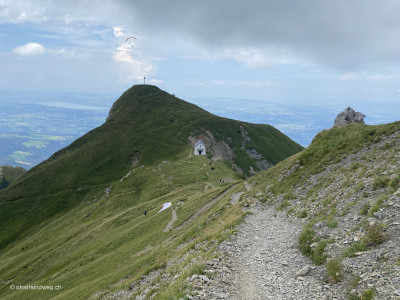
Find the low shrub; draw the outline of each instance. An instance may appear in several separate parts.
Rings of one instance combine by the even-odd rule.
[[[361,208],[360,213],[362,215],[367,215],[370,208],[370,204],[368,203],[364,203]]]
[[[373,190],[376,190],[388,187],[388,186],[390,182],[390,178],[383,176],[384,177],[378,176],[380,177],[376,177],[373,182],[372,185]]]
[[[392,178],[391,183],[390,181],[390,186],[393,190],[397,190],[400,186],[400,175],[395,176],[397,177]]]
[[[384,232],[382,224],[378,224],[370,225],[368,226],[366,232],[365,238],[365,242],[367,246],[375,246],[383,243],[387,238],[385,233]]]
[[[342,277],[342,265],[340,260],[338,259],[331,259],[327,261],[326,265],[326,269],[328,277],[330,281],[336,283],[340,281]]]
[[[384,198],[381,198],[374,204],[375,205],[371,207],[369,211],[369,215],[373,217],[374,217],[374,213],[379,211],[384,201]]]
[[[299,212],[298,217],[301,218],[307,218],[308,217],[308,213],[307,210],[302,210],[304,211]]]
[[[312,249],[311,253],[310,258],[314,263],[316,265],[321,265],[326,262],[327,257],[324,253],[325,247],[326,249],[327,243],[324,241],[320,241],[315,248],[316,249]]]
[[[299,247],[302,254],[306,256],[310,256],[311,254],[311,247],[310,245],[314,242],[315,236],[315,231],[313,230],[308,226],[304,227],[298,238],[299,242]]]
[[[349,248],[346,249],[343,253],[343,257],[354,257],[356,252],[362,252],[367,250],[367,248],[366,244],[362,241],[358,241],[352,243]]]
[[[320,265],[326,262],[326,255],[323,253],[327,245],[326,241],[318,241],[315,235],[315,231],[309,226],[305,226],[299,236],[299,247],[302,254],[308,257],[313,261],[315,265]],[[311,246],[312,244],[318,242],[318,243],[313,249]]]
[[[376,293],[375,289],[371,288],[372,289],[365,290],[362,294],[360,298],[360,300],[372,300],[376,294]]]

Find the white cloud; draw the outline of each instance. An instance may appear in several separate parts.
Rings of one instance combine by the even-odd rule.
[[[42,45],[38,43],[32,42],[31,42],[21,46],[20,46],[14,49],[12,52],[18,55],[23,56],[27,56],[40,55],[45,53],[46,52],[46,48]]]
[[[120,46],[114,54],[113,57],[114,60],[124,63],[128,63],[135,64],[137,63],[137,60],[134,59],[127,50],[121,49]]]
[[[36,3],[30,1],[26,1],[0,0],[0,23],[13,23],[15,24],[27,22],[34,22],[32,23],[43,22],[49,19],[48,18],[45,13],[45,9],[43,5],[39,5]]]
[[[126,36],[124,26],[114,26],[113,29],[113,33],[116,38],[117,36],[117,38]]]
[[[253,68],[258,68],[271,66],[273,64],[273,60],[269,59],[269,57],[264,53],[263,53],[257,49],[251,48],[241,48],[237,49],[227,49],[223,52],[223,56],[230,57],[240,62],[241,62],[245,63],[248,67]]]
[[[31,42],[24,45],[18,47],[12,50],[12,53],[21,56],[34,56],[46,54],[56,56],[61,56],[66,58],[70,58],[85,59],[91,56],[89,51],[73,49],[67,49],[63,48],[57,49],[49,49],[45,47],[39,43]]]
[[[151,79],[150,82],[150,84],[154,84],[155,85],[160,84],[164,82],[163,80],[155,79]]]
[[[275,46],[239,46],[235,45],[231,47],[220,47],[217,45],[206,45],[199,43],[194,39],[188,38],[184,39],[173,38],[163,41],[163,45],[167,45],[166,47],[162,47],[162,49],[167,48],[171,43],[176,47],[167,50],[184,53],[183,57],[187,58],[204,59],[202,60],[217,61],[223,59],[232,59],[247,66],[250,69],[269,69],[276,66],[283,65],[294,65],[296,64],[304,66],[310,64],[300,54],[295,54]]]
[[[344,74],[340,76],[339,80],[346,80],[344,81],[350,80],[354,80],[359,79],[360,75],[359,73],[352,72],[350,73]]]
[[[58,56],[62,56],[66,58],[86,59],[92,56],[90,52],[91,51],[80,50],[74,49],[70,49],[60,48],[62,49],[52,50],[47,50],[48,53],[52,55]]]
[[[148,74],[152,69],[152,62],[148,59],[139,59],[133,56],[129,48],[123,45],[122,45],[114,52],[113,56],[113,60],[119,63],[120,75],[120,82],[126,83],[134,81],[142,80],[144,76]]]
[[[189,49],[195,44],[198,48],[222,52],[226,51],[232,57],[252,68],[263,67],[273,64],[292,63],[293,57],[300,57],[308,62],[316,63],[320,62],[344,70],[361,70],[365,66],[372,63],[398,63],[400,56],[400,41],[398,37],[400,26],[398,15],[400,4],[397,0],[387,0],[384,5],[375,0],[364,0],[363,5],[369,9],[360,9],[358,1],[353,2],[344,0],[330,1],[289,1],[255,0],[251,1],[237,0],[233,6],[226,0],[216,1],[206,0],[196,2],[188,1],[184,2],[175,0],[167,1],[158,0],[148,1],[108,0],[101,1],[77,0],[62,1],[42,0],[38,1],[26,0],[0,0],[0,23],[45,23],[49,27],[63,25],[75,26],[84,24],[110,26],[122,23],[145,36],[151,36],[156,45],[160,43],[159,36],[173,36],[184,39],[186,43],[181,52]],[[114,26],[114,37],[120,37],[124,34],[123,26]],[[264,50],[272,47],[291,55],[276,55]],[[174,42],[169,37],[163,45],[166,49]],[[243,49],[243,45],[249,48]]]
[[[222,58],[230,58],[235,60],[241,63],[244,63],[247,67],[252,69],[267,68],[278,65],[299,64],[306,64],[300,58],[281,49],[274,47],[232,47],[221,49],[216,49],[212,47],[202,52],[202,57],[214,60]]]

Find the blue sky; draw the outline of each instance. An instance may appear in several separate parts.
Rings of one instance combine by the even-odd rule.
[[[306,0],[302,1],[242,0],[199,1],[157,0],[140,1],[110,0],[98,1],[0,0],[0,91],[31,91],[48,93],[57,92],[120,94],[134,84],[142,83],[145,75],[148,82],[182,98],[200,105],[208,103],[210,110],[216,111],[230,99],[235,99],[236,113],[246,109],[252,100],[252,111],[264,111],[272,104],[281,108],[302,106],[318,113],[315,108],[320,107],[334,115],[350,106],[367,115],[366,123],[384,123],[398,120],[400,95],[400,2],[392,0],[383,2],[376,0],[332,1]],[[97,105],[95,98],[87,105]],[[130,35],[137,38],[125,41]]]

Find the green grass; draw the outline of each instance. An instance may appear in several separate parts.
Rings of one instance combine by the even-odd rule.
[[[29,235],[16,236],[1,252],[0,279],[13,279],[12,284],[19,285],[62,285],[61,291],[53,291],[51,295],[46,291],[11,291],[7,285],[0,285],[0,289],[3,299],[43,299],[56,296],[60,299],[86,299],[96,293],[106,293],[125,288],[134,281],[154,270],[164,269],[170,260],[184,255],[189,249],[206,241],[221,241],[231,232],[231,228],[241,220],[244,215],[239,206],[235,207],[229,206],[230,197],[228,195],[179,231],[162,232],[171,217],[171,209],[158,213],[164,202],[172,202],[173,207],[181,203],[177,211],[178,219],[173,227],[180,224],[206,203],[240,179],[224,162],[216,162],[216,170],[201,170],[207,161],[205,157],[195,157],[152,167],[136,168],[126,179],[112,182],[112,188],[107,198],[104,192],[106,185],[97,189],[89,187],[78,193],[82,199],[66,214],[61,214],[47,220],[39,226],[34,226],[28,231]],[[162,287],[163,293],[178,293],[181,286],[177,284],[170,287]],[[212,257],[216,244],[203,251],[205,257]],[[232,183],[220,184],[218,179],[231,177]],[[129,281],[117,284],[129,274]],[[14,202],[1,205],[16,205]],[[203,189],[206,183],[209,190]],[[59,194],[60,198],[67,196]],[[142,214],[147,209],[147,215]]]
[[[382,205],[384,202],[385,198],[383,197],[381,197],[381,198],[377,200],[375,204],[369,209],[369,215],[373,217],[375,212],[378,212],[382,206]]]
[[[314,138],[312,143],[308,148],[301,152],[290,157],[278,165],[260,174],[253,177],[250,181],[257,182],[267,182],[270,186],[269,190],[275,195],[284,195],[293,193],[294,187],[305,187],[307,181],[311,175],[321,173],[326,166],[334,164],[338,162],[346,156],[357,152],[365,146],[379,142],[382,135],[389,135],[400,129],[400,122],[395,122],[390,124],[378,125],[351,124],[322,131]],[[319,190],[327,186],[335,178],[333,177],[322,182],[318,182],[310,188],[307,187],[307,198],[315,198]],[[279,182],[276,174],[283,174],[297,164],[301,165],[289,176],[283,177]],[[335,199],[330,198],[326,198],[323,202],[324,207],[328,207]],[[361,167],[354,162],[350,167],[349,172],[354,173],[356,169]],[[394,187],[398,186],[400,180],[393,180],[387,183],[389,186],[393,183]],[[360,191],[364,187],[360,185],[356,188]]]
[[[119,180],[131,170],[133,165],[139,170],[142,165],[146,167],[158,166],[161,161],[175,161],[185,159],[193,150],[188,144],[188,136],[197,136],[209,130],[217,141],[222,141],[234,149],[241,149],[243,142],[241,128],[247,131],[252,140],[245,143],[248,149],[256,148],[271,162],[276,163],[303,148],[271,126],[245,123],[215,116],[196,106],[175,97],[153,86],[137,85],[126,91],[114,104],[111,110],[109,121],[78,139],[14,181],[10,187],[0,191],[0,201],[8,201],[7,210],[3,205],[0,214],[3,225],[0,229],[0,249],[12,241],[18,236],[30,233],[36,225],[49,222],[53,219],[70,211],[98,190],[105,190],[111,183]],[[255,166],[254,161],[241,155],[234,162],[248,174],[249,166]],[[186,180],[180,183],[176,180],[180,175],[176,174],[174,179],[169,180],[167,175],[162,180],[167,186],[186,185]],[[140,185],[139,179],[136,185],[136,194],[149,187]],[[203,182],[208,179],[205,171],[198,180]],[[225,178],[225,174],[221,174],[214,181]],[[206,165],[210,176],[215,173]],[[225,172],[231,173],[232,169]]]
[[[133,161],[138,161],[140,165],[156,165],[162,161],[167,160],[172,161],[186,157],[193,150],[188,147],[188,137],[203,134],[207,131],[212,132],[216,142],[223,142],[236,151],[238,155],[235,159],[235,163],[244,170],[244,175],[249,175],[249,167],[253,166],[257,170],[254,159],[251,159],[240,150],[243,144],[243,138],[241,132],[241,127],[245,129],[251,138],[245,145],[248,149],[256,148],[266,159],[275,164],[293,154],[304,149],[272,126],[246,123],[215,116],[196,106],[175,97],[153,86],[147,85],[136,85],[125,92],[114,104],[111,110],[109,121],[75,141],[69,146],[57,152],[49,159],[32,169],[20,180],[15,182],[13,187],[0,195],[0,199],[9,200],[46,194],[52,194],[64,189],[76,189],[83,185],[100,185],[119,179],[131,169]]]
[[[385,233],[384,232],[383,225],[381,224],[375,224],[373,225],[368,225],[366,229],[365,241],[366,245],[371,246],[375,246],[383,243],[387,238]]]
[[[375,297],[376,293],[375,289],[371,288],[372,289],[365,290],[362,294],[360,298],[360,300],[371,300]]]
[[[387,197],[389,186],[394,192],[398,188],[400,180],[399,172],[394,175],[381,176],[377,174],[385,171],[385,165],[381,166],[379,170],[366,169],[362,163],[356,162],[334,168],[330,171],[327,167],[339,162],[348,155],[356,153],[365,147],[370,147],[381,141],[382,136],[387,136],[400,130],[400,121],[391,124],[379,125],[372,125],[352,124],[323,131],[318,134],[308,148],[301,152],[290,157],[272,168],[254,176],[249,181],[255,186],[253,194],[262,193],[270,194],[268,203],[275,206],[277,210],[286,210],[287,215],[293,215],[309,218],[309,223],[304,227],[298,238],[301,252],[317,264],[325,263],[326,258],[325,249],[326,245],[325,241],[315,233],[313,225],[320,221],[325,223],[328,230],[339,230],[339,218],[350,213],[355,214],[359,213],[363,216],[372,215],[384,206],[384,201]],[[384,239],[384,229],[366,232],[367,237],[359,242],[352,243],[343,253],[344,257],[354,256],[356,252],[365,251],[374,244],[380,244]],[[362,197],[371,198],[364,183],[360,182],[356,184],[359,178],[372,177],[372,187],[382,196],[370,207],[371,199],[360,204]],[[340,178],[342,187],[350,191],[338,196],[335,190],[332,196],[328,196],[325,189]],[[362,156],[363,160],[373,161],[377,155],[371,152]],[[362,217],[359,224],[353,228],[359,230],[363,227],[361,222],[366,217]],[[354,200],[343,206],[342,203],[352,196]],[[306,197],[292,197],[291,195],[298,195],[300,191]],[[309,180],[315,173],[317,180]],[[387,146],[385,151],[391,148]]]
[[[307,218],[308,217],[308,213],[307,210],[302,210],[298,215],[299,218]]]
[[[218,244],[234,231],[234,226],[243,220],[244,214],[239,205],[230,205],[230,194],[226,196],[181,229],[162,232],[171,218],[172,209],[176,209],[178,219],[173,226],[181,225],[206,203],[242,179],[225,163],[217,161],[215,170],[211,171],[205,157],[190,157],[191,149],[188,145],[188,137],[211,131],[216,140],[223,142],[236,149],[236,164],[240,167],[254,167],[254,160],[249,160],[240,149],[243,145],[242,128],[250,134],[252,140],[245,142],[245,149],[255,148],[274,164],[289,156],[285,161],[266,171],[249,179],[254,186],[250,196],[267,190],[275,197],[279,195],[284,199],[279,203],[269,202],[279,208],[311,219],[299,236],[300,250],[316,264],[326,263],[326,242],[314,232],[313,225],[318,221],[324,221],[329,229],[336,228],[339,212],[335,210],[342,200],[334,197],[321,199],[319,192],[336,178],[331,177],[312,186],[307,181],[311,175],[321,173],[325,167],[339,161],[347,155],[356,152],[366,145],[379,142],[382,136],[400,129],[400,122],[380,126],[350,125],[321,132],[305,151],[295,154],[301,148],[268,125],[255,125],[217,117],[151,86],[135,86],[122,95],[112,108],[110,121],[79,139],[18,179],[8,188],[0,192],[0,217],[3,226],[0,230],[0,278],[3,283],[0,287],[0,292],[5,299],[41,299],[50,297],[45,291],[12,292],[4,282],[10,279],[16,284],[62,285],[62,290],[50,296],[60,299],[77,299],[98,298],[122,289],[127,290],[131,284],[150,272],[170,273],[179,275],[174,282],[163,282],[159,275],[156,279],[160,284],[160,290],[151,289],[157,299],[166,299],[184,295],[185,278],[204,269],[201,261],[215,257]],[[362,246],[368,247],[367,239],[360,244],[353,243],[349,257]],[[354,163],[345,175],[349,182],[355,179],[348,175],[361,167]],[[307,197],[297,199],[295,190],[299,188],[308,192]],[[172,202],[172,208],[157,214],[164,202]],[[307,205],[311,203],[320,210],[309,215]],[[393,179],[383,185],[394,188],[400,183]],[[355,209],[356,202],[343,210],[347,212]],[[297,164],[301,165],[289,175],[288,170]],[[244,187],[239,184],[230,193],[237,192]],[[365,170],[365,176],[373,177],[377,175]],[[178,260],[179,264],[173,267],[168,263]],[[105,191],[110,185],[112,190],[107,197]],[[225,184],[219,183],[221,178],[226,179]],[[376,180],[377,189],[381,184]],[[287,174],[279,179],[279,174]],[[166,160],[170,163],[159,163]]]
[[[360,213],[360,214],[365,216],[366,215],[367,215],[370,209],[371,208],[369,203],[364,203],[361,208]]]
[[[296,160],[299,160],[301,165],[305,167],[302,171],[296,172],[291,176],[285,179],[289,184],[281,183],[280,193],[284,193],[283,189],[289,185],[300,184],[304,183],[309,176],[304,176],[305,171],[309,175],[319,173],[325,166],[333,164],[339,161],[346,155],[357,152],[364,146],[373,143],[379,142],[381,135],[388,135],[400,129],[400,122],[394,122],[394,123],[382,125],[374,125],[352,124],[340,127],[334,127],[329,130],[325,130],[317,134],[309,147],[296,156]],[[313,194],[321,186],[317,186],[309,191],[309,195]],[[359,166],[353,164],[351,170]]]
[[[336,283],[340,281],[342,277],[342,273],[343,269],[341,262],[339,259],[329,259],[326,263],[326,269],[328,277],[331,282]]]
[[[355,241],[357,242],[353,242],[347,249],[345,249],[342,255],[344,257],[355,257],[355,253],[360,252],[366,251],[367,250],[367,246],[364,241]]]
[[[327,227],[332,229],[337,227],[338,225],[338,224],[337,220],[336,220],[331,217],[329,219],[328,217],[327,223]]]
[[[233,232],[233,226],[243,218],[244,214],[239,206],[232,207],[228,195],[178,231],[162,232],[171,218],[172,209],[176,210],[178,219],[173,226],[181,225],[206,203],[242,179],[227,162],[216,162],[213,171],[205,157],[192,157],[188,139],[211,131],[216,143],[223,142],[236,152],[234,163],[244,171],[244,175],[250,175],[250,167],[257,171],[256,161],[247,155],[245,149],[256,149],[266,159],[274,164],[304,149],[270,125],[251,124],[219,117],[150,85],[137,85],[129,89],[114,103],[107,122],[78,139],[20,177],[16,178],[9,187],[0,191],[0,217],[2,224],[0,231],[0,281],[11,279],[13,283],[22,284],[62,285],[62,290],[56,293],[58,298],[71,299],[87,298],[97,293],[103,294],[116,289],[128,288],[129,282],[116,284],[128,275],[131,282],[154,270],[165,269],[170,260],[186,253],[200,243],[207,242],[213,245],[203,251],[205,256],[213,256],[216,244]],[[0,285],[0,292],[8,299],[14,298],[41,299],[50,296],[43,291],[11,292],[6,285]],[[42,147],[47,138],[38,136],[34,138],[26,136],[26,146]],[[177,284],[162,288],[167,295],[176,295],[181,287]],[[164,202],[172,202],[172,208],[159,214],[157,213]],[[248,133],[249,140],[243,141],[243,131]],[[17,153],[21,159],[28,153]]]
[[[314,230],[309,225],[304,227],[298,238],[299,243],[299,247],[302,254],[310,258],[316,265],[320,265],[325,263],[327,257],[324,252],[325,248],[326,248],[327,244],[326,242],[318,239]],[[311,245],[317,243],[316,247],[312,248]]]
[[[26,172],[22,167],[3,166],[0,166],[1,170],[2,168],[2,173],[3,175],[7,180],[10,184],[20,176]]]
[[[376,190],[385,188],[389,186],[390,182],[390,178],[389,178],[385,176],[377,176],[374,180],[372,184],[373,190]]]

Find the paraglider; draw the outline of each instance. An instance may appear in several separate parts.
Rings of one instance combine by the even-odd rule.
[[[171,206],[172,203],[164,203],[162,209],[157,213],[159,213],[164,210]]]
[[[136,37],[132,36],[131,36],[127,38],[126,37],[126,41],[127,43],[129,39],[133,39],[137,40]],[[132,46],[133,48],[133,45]]]

